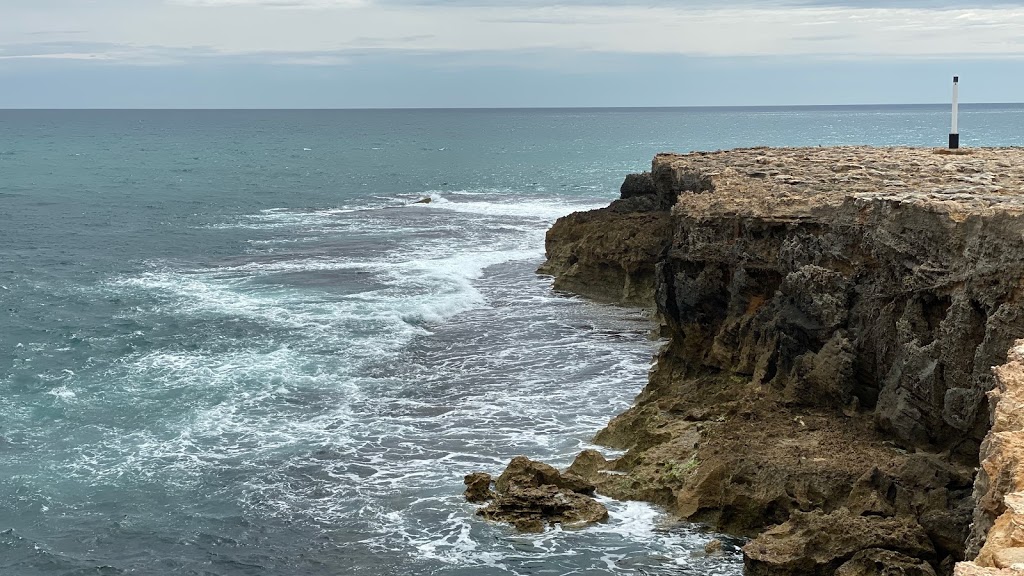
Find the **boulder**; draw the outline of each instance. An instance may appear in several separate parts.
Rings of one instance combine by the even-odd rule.
[[[592,449],[588,449],[583,451],[578,455],[570,466],[567,471],[570,474],[574,474],[580,478],[589,479],[593,477],[600,472],[608,468],[609,464],[608,460],[598,451]]]
[[[549,525],[560,524],[566,527],[574,527],[605,520],[608,516],[607,509],[591,497],[595,490],[594,485],[571,473],[562,473],[550,465],[532,460],[524,456],[515,457],[495,483],[496,492],[490,492],[491,475],[479,472],[465,476],[467,501],[480,503],[490,501],[488,505],[478,510],[477,514],[491,521],[508,522],[522,532],[539,532]]]
[[[539,532],[549,525],[560,524],[566,527],[577,527],[606,520],[608,516],[608,510],[594,499],[584,495],[550,485],[533,488],[517,486],[499,496],[492,502],[476,513],[491,521],[508,522],[523,532]]]
[[[543,486],[554,486],[558,488],[582,494],[593,495],[595,491],[595,486],[572,473],[561,474],[556,468],[544,463],[531,460],[524,456],[517,456],[510,463],[506,469],[497,480],[495,486],[499,494],[507,493],[510,489],[521,488],[535,488]]]
[[[490,488],[492,481],[491,475],[483,472],[476,472],[465,476],[464,482],[467,487],[464,494],[467,500],[472,503],[482,503],[494,499],[495,495]]]
[[[716,539],[712,539],[706,543],[704,547],[705,553],[709,555],[720,554],[723,552],[723,544],[721,540]]]
[[[626,199],[639,196],[652,196],[656,194],[657,190],[654,181],[650,172],[628,174],[620,187],[620,199]]]

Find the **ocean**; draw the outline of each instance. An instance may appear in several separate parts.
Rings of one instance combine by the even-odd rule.
[[[783,108],[289,111],[0,111],[0,575],[388,575],[741,574],[740,540],[725,538],[725,554],[707,557],[702,546],[715,535],[705,527],[678,522],[646,503],[608,501],[610,520],[588,528],[525,535],[478,519],[462,496],[462,475],[479,470],[497,473],[519,453],[563,467],[643,388],[656,348],[646,314],[551,291],[551,279],[537,275],[546,230],[559,216],[608,204],[625,174],[645,170],[654,153],[752,146],[859,144],[943,146],[950,110],[945,106]],[[1024,145],[1024,105],[966,105],[960,113],[963,145]]]

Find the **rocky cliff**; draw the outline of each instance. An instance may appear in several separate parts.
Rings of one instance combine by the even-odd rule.
[[[873,574],[886,567],[894,574],[948,574],[964,556],[973,512],[972,486],[980,445],[991,427],[984,397],[995,385],[990,367],[1002,364],[1013,341],[1024,335],[1024,149],[987,149],[954,156],[923,149],[818,148],[814,149],[757,149],[656,156],[650,173],[627,178],[621,199],[608,208],[563,218],[548,232],[546,273],[556,276],[555,287],[606,300],[655,307],[669,341],[635,406],[598,434],[598,441],[628,452],[612,462],[593,452],[584,452],[571,469],[611,496],[660,502],[682,516],[756,538],[744,548],[748,574]]]

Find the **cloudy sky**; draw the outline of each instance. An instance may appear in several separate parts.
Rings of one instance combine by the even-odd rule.
[[[745,2],[660,0],[117,0],[0,0],[0,107],[363,107],[650,106],[898,103],[946,102],[952,74],[959,74],[965,102],[1024,102],[1024,0],[1003,2],[920,0],[749,0]]]

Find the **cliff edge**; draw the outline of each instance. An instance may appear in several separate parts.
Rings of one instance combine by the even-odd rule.
[[[731,533],[757,536],[744,549],[748,574],[948,574],[982,545],[972,493],[980,446],[991,428],[985,398],[995,385],[991,367],[1004,363],[1013,342],[1024,335],[1024,149],[984,149],[954,156],[927,149],[843,147],[806,149],[752,149],[655,157],[651,172],[626,178],[620,199],[607,208],[562,218],[548,232],[545,272],[555,276],[555,287],[610,301],[655,308],[668,341],[637,403],[598,434],[597,442],[628,451],[612,462],[588,450],[570,468],[609,496],[658,502],[681,516]]]

